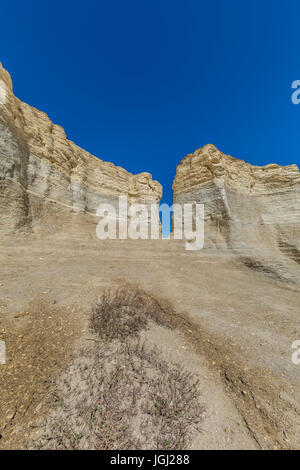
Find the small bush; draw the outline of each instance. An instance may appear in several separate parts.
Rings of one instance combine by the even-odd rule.
[[[43,427],[41,436],[34,441],[34,448],[45,449],[183,449],[188,447],[194,431],[198,428],[203,412],[199,399],[199,384],[192,375],[181,368],[164,360],[155,349],[150,349],[133,337],[146,326],[149,320],[165,325],[167,324],[167,312],[158,301],[141,290],[127,285],[116,290],[106,290],[100,300],[93,307],[90,321],[95,340],[83,349],[62,378],[58,385],[51,413]]]
[[[66,374],[67,379],[62,380],[56,395],[54,409],[46,424],[42,437],[34,442],[34,447],[41,449],[97,449],[101,450],[150,449],[186,449],[196,427],[197,430],[204,410],[199,402],[199,385],[192,375],[161,359],[158,352],[135,341],[119,345],[111,343],[99,345],[94,343],[90,348],[82,351],[80,356]]]
[[[91,326],[93,330],[103,338],[112,339],[124,339],[130,336],[136,335],[140,331],[145,328],[149,319],[159,324],[167,325],[167,320],[166,315],[158,301],[140,289],[128,286],[124,286],[117,289],[106,289],[101,298],[92,308],[91,321]]]

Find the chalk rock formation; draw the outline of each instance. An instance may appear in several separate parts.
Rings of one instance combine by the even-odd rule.
[[[161,184],[153,180],[149,172],[133,175],[122,168],[96,158],[67,139],[63,128],[52,123],[46,114],[35,109],[14,97],[10,75],[0,64],[0,234],[19,231],[37,232],[41,231],[54,232],[62,228],[74,227],[81,231],[85,225],[95,224],[95,212],[101,202],[117,202],[119,195],[127,195],[130,202],[141,202],[146,203],[159,202],[162,194]]]
[[[298,167],[294,165],[284,167],[274,164],[261,167],[251,165],[243,161],[224,154],[212,145],[206,145],[185,157],[178,166],[173,186],[174,194],[174,202],[182,204],[189,202],[203,203],[205,207],[205,247],[224,247],[232,249],[245,256],[250,255],[256,255],[258,259],[279,259],[282,255],[287,256],[294,261],[300,263],[300,175]],[[248,260],[249,264],[254,263],[253,258]]]

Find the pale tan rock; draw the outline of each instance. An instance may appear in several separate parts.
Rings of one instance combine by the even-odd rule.
[[[127,195],[130,202],[141,202],[146,203],[159,202],[162,194],[161,184],[153,180],[149,172],[134,175],[122,168],[96,158],[67,139],[63,128],[52,123],[46,114],[31,107],[14,96],[10,76],[0,64],[0,232],[9,232],[19,230],[37,231],[42,230],[54,232],[62,227],[65,231],[70,225],[82,230],[85,224],[95,223],[94,216],[100,202],[116,202],[119,195]]]
[[[269,265],[275,265],[282,262],[283,256],[300,264],[300,175],[298,167],[294,165],[284,167],[274,164],[261,167],[251,165],[243,161],[224,154],[212,145],[207,145],[186,156],[178,166],[173,186],[174,192],[174,201],[181,204],[189,202],[203,203],[205,207],[205,247],[224,247],[232,249],[244,257],[249,264],[254,263],[259,269],[259,262],[254,260],[267,260]]]

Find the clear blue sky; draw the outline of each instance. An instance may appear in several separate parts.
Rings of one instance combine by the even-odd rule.
[[[184,156],[207,143],[213,143],[224,152],[258,165],[274,162],[281,164],[300,163],[300,107],[291,103],[291,82],[300,78],[300,2],[292,0],[227,0],[195,1],[141,0],[105,1],[12,0],[1,3],[0,59],[13,77],[15,93],[18,97],[48,114],[54,122],[63,126],[69,138],[98,157],[124,167],[134,173],[148,171],[164,185],[164,202],[172,202],[171,186],[177,165]]]

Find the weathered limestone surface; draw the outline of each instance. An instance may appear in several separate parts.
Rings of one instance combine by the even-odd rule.
[[[14,96],[10,76],[0,63],[0,233],[8,233],[21,231],[36,232],[44,231],[53,233],[61,229],[65,230],[72,227],[82,231],[86,225],[95,224],[95,212],[101,202],[117,202],[118,195],[127,195],[130,202],[141,202],[146,203],[159,202],[162,194],[161,184],[153,180],[149,172],[133,175],[122,168],[96,158],[67,139],[63,128],[52,123],[46,114],[35,109],[24,103]]]
[[[273,264],[283,256],[300,263],[300,175],[298,167],[294,165],[284,167],[273,164],[262,167],[254,166],[224,154],[212,145],[206,145],[185,157],[178,166],[173,186],[174,192],[174,202],[180,203],[191,202],[203,203],[205,207],[205,247],[224,247],[232,249],[246,257],[251,254],[252,260],[245,258],[249,264],[254,263],[253,259],[262,260],[269,259]],[[256,265],[259,269],[259,260]]]
[[[0,65],[0,234],[20,233],[68,233],[69,229],[95,235],[96,211],[101,202],[117,203],[119,195],[127,195],[130,202],[141,202],[146,203],[159,202],[162,194],[161,184],[153,180],[149,173],[133,175],[122,168],[96,158],[67,139],[64,131],[59,125],[54,125],[47,115],[22,102],[14,96],[11,79],[7,71]],[[273,164],[262,167],[254,166],[224,154],[211,144],[206,146],[186,156],[178,166],[174,184],[174,203],[199,202],[205,204],[205,247],[229,248],[242,256],[246,264],[257,269],[282,274],[287,260],[295,265],[300,263],[300,174],[297,165],[283,167]]]

